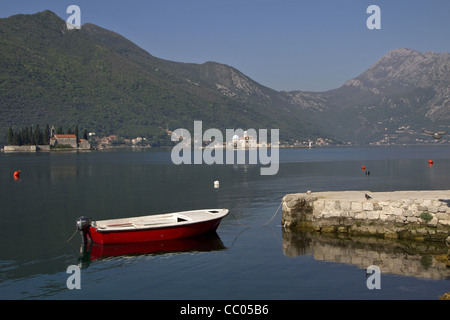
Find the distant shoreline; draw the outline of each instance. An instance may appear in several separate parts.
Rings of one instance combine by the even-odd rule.
[[[116,145],[99,148],[93,147],[89,149],[77,148],[52,148],[48,145],[24,145],[22,146],[4,146],[0,151],[6,153],[21,153],[50,152],[57,151],[55,152],[69,151],[73,152],[80,151],[101,151],[125,149],[138,150],[163,150],[165,149],[170,150],[174,146],[140,146],[120,145]],[[376,145],[372,144],[356,145],[315,145],[310,147],[308,146],[281,145],[277,148],[282,149],[314,149],[337,148],[356,148],[360,147],[363,148],[372,147],[376,148],[389,147],[432,147],[430,146],[439,147],[449,147],[450,144],[444,143],[418,143],[416,144],[396,144]]]
[[[4,146],[4,148],[0,150],[5,153],[31,153],[42,152],[63,151],[88,151],[91,149],[79,148],[53,148],[49,145],[22,145],[20,146]]]

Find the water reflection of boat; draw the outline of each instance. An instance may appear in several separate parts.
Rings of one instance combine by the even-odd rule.
[[[216,232],[212,232],[204,235],[182,239],[155,241],[140,243],[116,244],[111,244],[103,245],[95,243],[88,244],[84,244],[81,249],[82,255],[81,259],[85,268],[90,262],[101,260],[112,257],[127,256],[154,255],[161,255],[171,253],[200,252],[220,251],[226,249],[226,248]]]

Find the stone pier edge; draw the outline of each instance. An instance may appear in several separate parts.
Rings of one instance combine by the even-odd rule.
[[[323,233],[344,233],[350,235],[372,235],[392,239],[410,239],[430,241],[445,241],[450,245],[450,190],[434,190],[432,191],[400,191],[386,192],[352,191],[286,194],[282,200],[282,216],[281,225],[286,228],[296,228],[315,231]],[[372,198],[366,199],[365,194],[369,194]]]

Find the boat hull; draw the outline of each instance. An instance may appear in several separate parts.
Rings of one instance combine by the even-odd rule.
[[[104,231],[99,232],[96,227],[90,226],[89,229],[89,235],[92,241],[99,244],[110,244],[135,243],[152,241],[171,240],[192,237],[211,232],[216,231],[222,219],[221,218],[176,226],[171,226],[156,228],[133,230],[104,232]]]

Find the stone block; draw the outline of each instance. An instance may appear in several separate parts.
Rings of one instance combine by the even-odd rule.
[[[322,215],[322,210],[320,210],[314,207],[313,212],[313,217],[318,218]]]
[[[414,216],[416,217],[420,217],[420,215],[424,212],[420,211],[414,211]]]
[[[367,219],[367,215],[366,212],[361,212],[361,211],[355,214],[355,219],[359,219],[363,220]]]
[[[325,210],[332,211],[338,209],[339,209],[339,201],[325,201],[324,208]]]
[[[396,208],[400,208],[401,204],[400,202],[396,201],[392,201],[390,204],[391,207]]]
[[[314,202],[314,208],[320,210],[324,208],[325,201],[323,200],[318,200]]]
[[[433,206],[438,207],[439,207],[443,204],[441,202],[436,200],[437,201],[433,201]]]
[[[436,227],[438,223],[438,219],[435,217],[434,217],[426,224],[429,226]]]
[[[425,228],[418,228],[420,229],[416,229],[417,234],[423,235],[427,235],[428,233],[427,229]]]
[[[409,206],[415,203],[414,202],[414,201],[409,199],[405,199],[404,201],[403,199],[404,205]]]
[[[437,213],[436,213],[435,217],[439,220],[450,220],[450,215],[444,212],[439,212]]]
[[[423,200],[422,205],[425,206],[431,206],[432,204],[432,200]]]
[[[335,210],[330,212],[330,217],[341,217],[343,214],[343,212]]]
[[[367,216],[367,219],[371,220],[375,220],[379,219],[380,214],[378,213],[380,212],[374,211],[368,211],[366,212]]]
[[[321,210],[321,217],[325,218],[329,218],[333,216],[331,212],[328,210],[325,209]]]
[[[417,209],[420,211],[428,211],[428,206],[422,205],[423,204],[419,205],[418,205]]]
[[[340,209],[344,211],[350,211],[351,209],[351,203],[348,201],[341,201],[340,205]]]
[[[375,208],[374,207],[372,202],[364,202],[362,205],[362,209],[365,211],[371,211]]]
[[[406,221],[409,222],[414,223],[418,221],[418,218],[413,216],[407,216],[407,217]]]
[[[431,213],[437,213],[438,211],[438,207],[432,206],[430,207],[428,207],[428,211]]]
[[[362,205],[362,203],[358,202],[352,202],[351,205],[351,210],[356,211],[354,212],[359,212],[363,210]]]
[[[410,210],[404,210],[403,213],[404,216],[409,217],[413,217],[414,215],[412,211]]]
[[[293,200],[296,200],[297,198],[295,194],[290,194],[286,195],[283,199],[283,201],[287,203]]]

